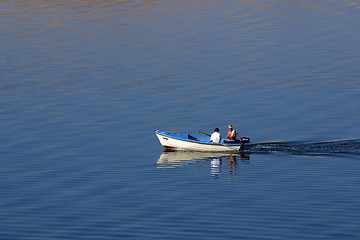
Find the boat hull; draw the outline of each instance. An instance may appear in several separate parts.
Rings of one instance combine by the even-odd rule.
[[[236,152],[241,151],[241,143],[237,144],[210,143],[209,137],[196,136],[187,134],[180,134],[174,133],[164,132],[157,130],[155,132],[162,146],[167,149],[176,150],[204,151],[205,152]]]

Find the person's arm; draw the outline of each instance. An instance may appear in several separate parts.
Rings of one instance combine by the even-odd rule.
[[[232,137],[235,138],[236,136],[236,131],[234,129],[232,132]]]
[[[234,140],[236,140],[236,132],[237,131],[233,130],[231,135],[231,139]]]
[[[231,134],[230,130],[227,134],[226,139],[230,139],[231,138]]]

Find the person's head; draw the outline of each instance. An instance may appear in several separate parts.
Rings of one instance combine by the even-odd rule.
[[[228,127],[230,130],[233,129],[232,125],[229,125]]]
[[[214,129],[215,132],[219,132],[219,129],[217,128]]]

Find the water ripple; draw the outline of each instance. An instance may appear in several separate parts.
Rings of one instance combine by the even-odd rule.
[[[109,1],[0,0],[0,203],[1,209],[0,220],[1,238],[12,239],[235,239],[359,239],[359,180],[359,141],[318,142],[325,139],[359,138],[359,49],[359,1],[267,1],[257,0],[235,1]],[[224,135],[228,123],[233,124],[241,135],[250,136],[253,142],[264,142],[270,139],[287,139],[291,142],[252,145],[250,155],[191,155],[187,153],[161,153],[162,148],[153,134],[153,129],[167,129],[179,131],[194,131],[219,127]]]

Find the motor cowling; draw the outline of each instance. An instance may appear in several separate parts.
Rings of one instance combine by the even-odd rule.
[[[243,143],[249,143],[250,142],[250,138],[246,137],[243,137],[239,140]]]

